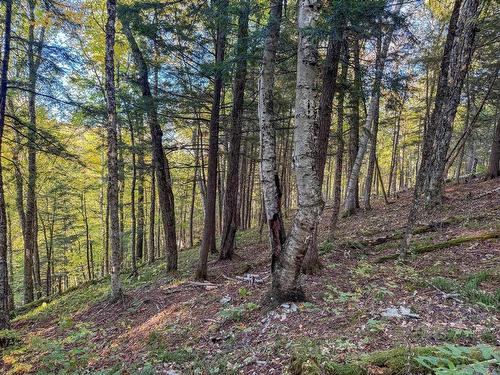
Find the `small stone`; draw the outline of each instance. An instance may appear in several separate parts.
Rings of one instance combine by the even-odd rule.
[[[220,299],[220,303],[224,305],[225,304],[229,303],[230,302],[232,298],[228,295],[224,296],[224,297]]]

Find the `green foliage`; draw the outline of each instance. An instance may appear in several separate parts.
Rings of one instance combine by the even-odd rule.
[[[245,307],[229,307],[222,310],[218,313],[218,315],[226,320],[231,321],[240,321],[242,318],[245,311]]]
[[[327,239],[320,244],[319,249],[319,253],[323,255],[326,254],[328,254],[332,252],[334,248],[334,243]]]
[[[323,300],[328,303],[333,303],[337,301],[340,302],[354,302],[358,301],[361,295],[360,291],[352,292],[344,292],[339,290],[334,286],[330,284],[326,285],[327,290],[323,296]]]
[[[0,330],[0,348],[4,348],[15,345],[21,342],[21,338],[19,332],[9,329],[3,329],[5,330]]]
[[[355,274],[364,277],[368,277],[372,274],[373,270],[373,265],[365,261],[361,261],[363,262],[360,262],[354,271]]]
[[[247,297],[251,295],[251,293],[249,289],[245,287],[242,287],[238,289],[238,292],[239,296],[243,297]]]
[[[462,341],[460,340],[468,339],[474,337],[474,332],[470,330],[466,329],[448,329],[445,334],[445,340],[448,342],[452,342],[454,343]]]
[[[443,291],[443,292],[456,294],[470,302],[485,308],[500,309],[500,288],[497,288],[493,293],[484,291],[480,289],[482,283],[489,280],[499,280],[498,269],[492,270],[484,270],[467,278],[465,282],[462,283],[450,278],[438,277],[433,278],[431,282],[435,287]]]
[[[154,330],[149,334],[147,342],[148,347],[151,355],[156,361],[164,363],[174,362],[179,364],[193,361],[197,359],[198,357],[197,353],[191,348],[187,347],[172,350],[166,346],[164,334],[158,331]]]
[[[384,322],[376,319],[369,319],[366,325],[367,330],[372,333],[378,333],[383,331],[386,325]]]
[[[494,366],[500,365],[500,351],[496,348],[484,345],[473,347],[462,347],[450,345],[446,345],[442,347],[438,347],[434,355],[418,356],[415,360],[423,366],[431,370],[437,375],[475,375],[477,374],[484,375],[491,374],[490,369]]]

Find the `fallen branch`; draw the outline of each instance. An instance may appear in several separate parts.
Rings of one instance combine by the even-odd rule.
[[[435,289],[442,294],[443,298],[446,299],[452,299],[459,303],[463,303],[464,302],[456,297],[460,296],[456,293],[447,293],[443,291],[430,282],[426,282],[427,284]]]
[[[476,196],[474,199],[478,199],[488,195],[492,194],[496,192],[500,192],[500,187],[498,187],[489,191],[484,192]]]
[[[396,231],[388,235],[379,237],[372,239],[367,239],[356,241],[345,241],[342,245],[355,249],[362,249],[367,247],[371,247],[376,246],[388,242],[403,239],[404,231]],[[412,233],[414,235],[421,234],[442,229],[450,225],[459,223],[465,220],[465,218],[459,217],[451,217],[439,222],[433,222],[419,226],[414,229]]]
[[[416,255],[425,253],[430,252],[441,249],[459,245],[463,243],[479,240],[486,240],[491,239],[500,238],[500,231],[494,231],[492,232],[488,232],[481,235],[476,236],[460,237],[447,241],[428,245],[419,246],[413,249],[411,253]],[[393,260],[399,258],[399,253],[394,253],[378,258],[374,263],[382,263],[389,260]]]

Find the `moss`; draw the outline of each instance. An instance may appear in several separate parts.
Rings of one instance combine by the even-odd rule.
[[[327,359],[322,355],[318,346],[313,343],[303,343],[295,353],[292,358],[292,363],[290,367],[291,374],[296,375],[314,375],[319,374],[342,375],[367,375],[371,373],[374,368],[380,368],[384,375],[394,375],[404,373],[409,373],[414,374],[425,373],[425,369],[414,360],[417,356],[432,355],[437,350],[433,347],[421,347],[411,348],[399,347],[383,351],[379,351],[359,357],[345,363],[338,363]]]
[[[21,342],[21,338],[19,333],[16,331],[8,329],[3,329],[5,330],[0,330],[0,348],[6,348],[11,346],[16,345]]]
[[[416,255],[425,253],[454,246],[460,245],[460,244],[478,240],[486,240],[491,239],[500,238],[500,231],[492,231],[494,232],[489,232],[476,236],[472,236],[460,237],[447,241],[432,244],[417,246],[410,252]],[[382,263],[386,261],[396,259],[399,257],[399,253],[394,253],[378,258],[374,263]]]

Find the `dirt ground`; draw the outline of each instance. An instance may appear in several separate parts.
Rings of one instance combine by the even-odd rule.
[[[328,230],[330,208],[325,210],[320,229],[320,253],[323,267],[318,274],[303,276],[307,302],[280,306],[271,310],[260,304],[270,284],[269,251],[266,240],[259,242],[258,232],[252,233],[256,243],[237,247],[237,258],[230,262],[212,261],[209,265],[209,283],[196,283],[192,279],[196,251],[183,257],[180,274],[166,277],[161,268],[152,270],[157,276],[132,283],[123,301],[112,304],[105,297],[106,285],[99,287],[87,300],[84,296],[79,306],[69,295],[64,302],[74,307],[72,314],[60,315],[63,307],[16,318],[14,329],[21,333],[22,345],[17,350],[5,351],[3,358],[3,370],[12,373],[99,373],[232,374],[286,374],[296,347],[315,345],[334,361],[342,362],[359,354],[396,347],[439,345],[446,342],[464,345],[481,344],[500,345],[499,307],[493,305],[500,295],[500,242],[499,238],[480,239],[485,234],[498,233],[500,229],[500,180],[447,186],[443,208],[419,220],[420,224],[438,223],[431,230],[412,236],[413,247],[428,246],[460,238],[464,243],[447,245],[412,257],[404,264],[394,260],[378,262],[381,257],[399,252],[400,239],[389,240],[378,245],[364,246],[363,242],[399,233],[405,223],[411,192],[405,192],[391,198],[391,205],[375,199],[371,211],[360,211],[351,217],[341,219],[333,241]],[[413,316],[383,317],[388,308],[408,308]],[[448,292],[442,288],[444,280],[463,287],[464,292]],[[473,279],[478,281],[475,292],[465,293],[465,285]],[[246,273],[258,275],[256,284],[240,279]],[[59,350],[61,358],[51,358]],[[493,302],[484,297],[493,296]]]

